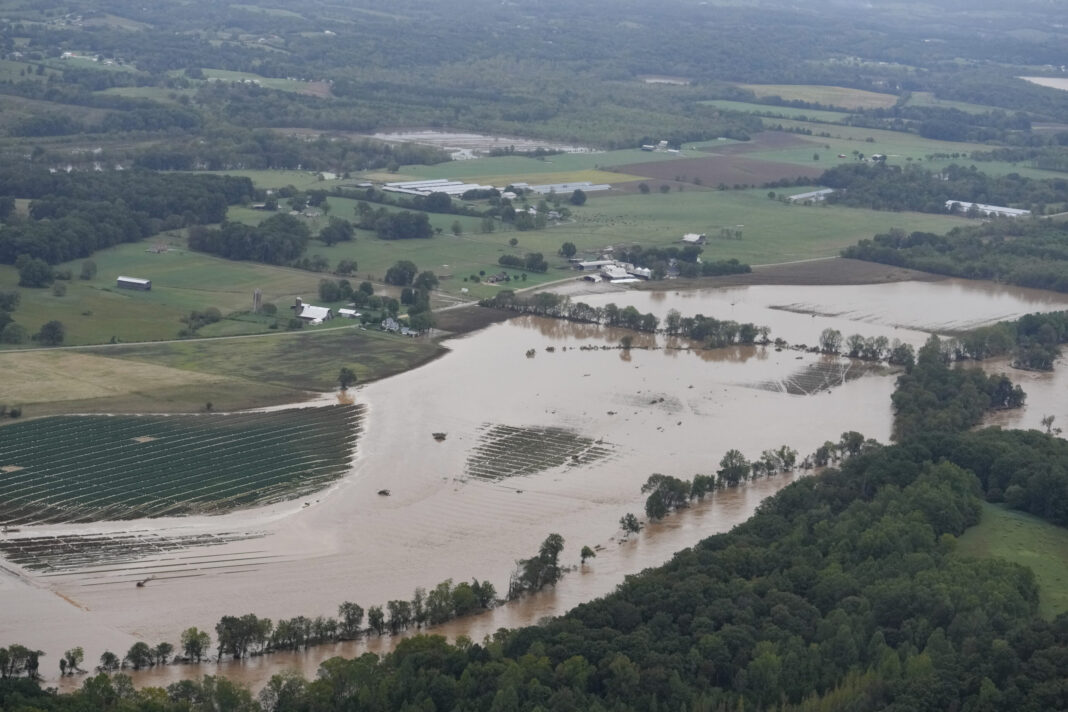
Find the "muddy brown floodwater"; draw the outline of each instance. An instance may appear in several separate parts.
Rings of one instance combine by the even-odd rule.
[[[107,648],[121,654],[135,641],[175,643],[189,625],[212,631],[220,616],[252,613],[274,619],[335,614],[341,601],[377,606],[450,578],[488,580],[504,592],[516,559],[531,555],[550,531],[565,538],[564,564],[578,567],[581,546],[601,547],[595,560],[569,574],[555,590],[433,630],[478,639],[500,627],[532,623],[612,590],[625,576],[665,562],[672,553],[747,519],[760,501],[788,482],[783,476],[722,493],[620,544],[619,517],[643,509],[642,483],[653,472],[686,477],[714,470],[726,449],[737,448],[750,457],[786,443],[804,454],[850,429],[885,442],[891,430],[892,371],[813,354],[755,346],[701,352],[660,336],[638,335],[631,351],[616,348],[625,331],[523,316],[449,342],[452,353],[420,368],[358,389],[356,396],[369,410],[351,474],[329,489],[298,501],[228,515],[33,527],[5,536],[65,536],[141,532],[172,538],[224,532],[239,538],[212,547],[142,552],[127,562],[68,566],[30,572],[0,560],[0,638],[47,651],[42,668],[52,683],[62,650],[82,644],[90,664]],[[668,309],[765,324],[787,341],[815,343],[822,328],[893,337],[919,345],[931,330],[963,328],[1032,311],[1066,308],[1064,296],[1026,290],[984,289],[950,281],[849,287],[748,287],[681,293],[624,292],[582,295],[585,302],[628,304],[663,315]],[[137,674],[137,684],[164,684],[190,675],[223,673],[257,686],[284,668],[312,674],[320,661],[333,655],[388,650],[389,638],[218,665],[170,666]],[[134,582],[152,577],[143,589]]]

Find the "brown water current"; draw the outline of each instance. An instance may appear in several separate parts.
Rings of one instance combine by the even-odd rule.
[[[556,589],[431,631],[479,639],[500,627],[529,624],[611,591],[625,576],[665,562],[672,553],[747,519],[760,501],[790,481],[785,475],[724,492],[621,543],[618,521],[625,512],[643,513],[642,483],[653,472],[685,477],[713,471],[726,449],[737,448],[750,457],[786,443],[804,454],[852,429],[886,442],[890,435],[893,374],[887,369],[856,368],[847,360],[765,346],[693,351],[685,341],[637,334],[631,351],[616,348],[625,331],[523,316],[449,342],[452,353],[415,370],[358,389],[355,398],[368,407],[365,431],[351,474],[329,489],[295,502],[219,516],[27,527],[10,536],[67,536],[149,531],[171,538],[223,532],[256,535],[202,548],[148,552],[133,561],[35,573],[0,559],[0,639],[46,650],[41,670],[53,683],[63,649],[82,644],[89,665],[107,648],[121,655],[135,641],[177,643],[182,630],[192,625],[212,632],[220,616],[251,613],[276,619],[334,614],[346,599],[367,607],[410,596],[414,588],[478,577],[504,591],[516,559],[533,554],[546,534],[557,531],[566,541],[563,562],[575,568]],[[863,287],[749,287],[681,293],[622,292],[575,296],[590,303],[614,302],[663,315],[668,309],[764,324],[791,343],[815,343],[823,328],[923,343],[927,329],[949,331],[1033,311],[1068,308],[1064,296],[1025,290],[983,289],[951,281]],[[137,684],[161,685],[192,675],[222,673],[259,687],[271,674],[292,668],[310,674],[328,656],[390,649],[389,638],[314,648],[302,654],[275,654],[238,663],[167,667],[137,674]],[[579,569],[581,546],[601,547],[596,559]],[[154,576],[143,589],[133,583]]]

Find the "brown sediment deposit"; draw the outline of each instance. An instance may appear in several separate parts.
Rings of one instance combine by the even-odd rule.
[[[451,340],[448,356],[354,390],[356,401],[368,408],[360,448],[349,474],[327,489],[292,501],[223,515],[24,527],[17,537],[79,541],[137,533],[147,541],[168,542],[229,532],[256,535],[185,548],[133,544],[110,563],[67,558],[63,569],[44,572],[12,565],[26,580],[0,573],[0,639],[44,650],[54,659],[79,644],[92,661],[106,648],[121,654],[135,641],[177,643],[180,632],[191,625],[211,631],[221,616],[250,613],[274,619],[335,614],[341,601],[378,606],[444,580],[488,580],[503,592],[517,559],[531,555],[550,531],[565,538],[564,564],[577,567],[581,546],[603,547],[595,561],[568,574],[554,590],[431,631],[479,639],[499,627],[528,624],[610,591],[626,576],[666,561],[674,552],[747,519],[761,500],[786,484],[793,476],[779,476],[723,491],[621,543],[618,521],[623,514],[643,512],[642,483],[654,472],[685,477],[714,471],[723,452],[735,447],[750,457],[785,443],[804,455],[849,429],[886,442],[891,432],[893,373],[817,354],[757,346],[705,349],[675,338],[524,315]],[[763,324],[790,343],[815,343],[824,327],[922,344],[929,331],[945,332],[1032,312],[1066,308],[1068,296],[957,280],[859,285],[743,285],[707,290],[582,294],[583,302],[628,304],[663,317],[669,310]],[[172,666],[137,674],[137,684],[164,684],[206,672],[227,674],[258,687],[272,674],[292,667],[310,675],[326,656],[389,650],[392,640],[378,638],[214,667]],[[502,443],[519,467],[490,477],[479,471]],[[523,449],[539,438],[552,438],[556,449],[550,458]],[[151,585],[137,590],[132,582],[154,576]],[[635,337],[631,349],[618,348],[624,335]],[[57,596],[66,596],[88,610],[74,608]],[[449,433],[441,443],[426,434]]]
[[[726,186],[745,185],[759,186],[782,179],[809,178],[816,179],[825,171],[820,168],[789,163],[753,159],[740,154],[717,154],[695,158],[681,158],[617,166],[606,169],[617,173],[642,176],[651,181],[663,181],[699,185],[709,189],[714,189],[721,184]],[[632,181],[620,186],[627,188],[641,183]]]

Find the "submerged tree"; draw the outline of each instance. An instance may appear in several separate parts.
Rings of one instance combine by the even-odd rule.
[[[536,592],[547,586],[553,585],[563,576],[563,571],[559,565],[559,556],[564,547],[564,539],[558,534],[552,533],[542,542],[537,556],[527,559],[517,561],[516,569],[513,573],[510,581],[508,599],[513,600],[529,592]]]

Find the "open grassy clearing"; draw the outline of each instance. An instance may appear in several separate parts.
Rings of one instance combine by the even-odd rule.
[[[836,255],[843,247],[892,227],[943,232],[962,223],[962,218],[914,213],[886,213],[835,206],[807,206],[787,205],[767,198],[767,190],[731,191],[688,191],[634,196],[605,197],[576,210],[577,222],[546,231],[553,242],[571,240],[581,249],[632,243],[647,245],[677,244],[684,233],[703,232],[711,237],[703,252],[706,259],[737,258],[753,265]],[[734,228],[741,225],[742,240],[721,240],[716,237],[722,228]],[[806,187],[797,187],[795,192],[803,192]]]
[[[290,332],[233,339],[205,339],[153,344],[135,344],[106,347],[107,356],[203,373],[216,374],[258,384],[265,384],[290,389],[291,398],[302,391],[328,391],[337,387],[339,369],[346,366],[355,370],[360,383],[404,371],[426,362],[443,352],[443,347],[426,338],[412,338],[355,328],[335,328],[330,330]]]
[[[34,81],[46,81],[51,75],[61,75],[62,73],[58,71],[50,69],[46,69],[43,75],[36,74],[37,64],[31,63],[8,60],[0,60],[0,81],[9,81],[13,82],[33,80]]]
[[[281,78],[266,77],[252,73],[209,68],[203,68],[203,72],[208,81],[252,82],[269,89],[318,96],[329,96],[329,86],[321,82],[312,82]]]
[[[322,488],[348,471],[363,415],[362,406],[330,406],[326,407],[228,415],[210,414],[175,416],[66,416],[24,422],[4,428],[0,456],[6,470],[0,481],[0,520],[10,524],[74,522],[219,512],[294,498]]]
[[[1030,568],[1034,573],[1039,586],[1040,614],[1049,620],[1068,610],[1068,530],[1027,514],[990,504],[984,504],[981,523],[967,530],[959,539],[957,551],[960,555],[1008,560]]]
[[[191,97],[195,95],[195,89],[179,89],[143,86],[133,86],[131,87],[112,87],[97,93],[116,95],[138,99],[147,99],[155,101],[172,103],[176,101],[178,96],[187,96]]]
[[[990,107],[971,103],[941,99],[937,98],[932,92],[912,92],[908,101],[904,106],[911,107],[933,107],[949,109],[956,109],[968,113],[981,114],[994,110]]]
[[[817,85],[790,85],[740,84],[739,87],[751,91],[760,98],[777,96],[787,101],[798,100],[847,109],[888,108],[896,104],[898,97],[894,95],[842,87]]]
[[[125,244],[97,252],[92,256],[99,269],[93,280],[77,279],[82,259],[59,265],[73,271],[75,279],[64,283],[68,289],[63,297],[55,296],[51,289],[19,289],[22,298],[14,318],[34,334],[46,320],[59,319],[66,328],[65,344],[73,345],[109,342],[113,336],[118,341],[143,341],[175,338],[184,325],[179,321],[191,311],[214,306],[224,313],[251,309],[253,290],[262,289],[264,302],[274,302],[281,308],[291,305],[297,296],[313,297],[323,276],[306,271],[247,262],[230,261],[185,249],[180,238],[172,236],[161,242],[179,246],[163,253],[153,252],[157,239]],[[120,275],[143,277],[152,280],[153,290],[145,292],[116,288],[114,279]],[[13,289],[18,283],[18,273],[12,266],[0,265],[0,289]],[[261,332],[268,327],[264,321]]]
[[[229,7],[254,13],[263,14],[275,17],[280,17],[298,19],[304,19],[303,16],[295,12],[278,8],[265,8],[254,5],[240,4],[230,4]]]
[[[225,171],[199,171],[207,174],[236,176],[250,178],[257,188],[276,189],[291,185],[300,190],[309,190],[318,188],[331,189],[333,184],[320,179],[317,173],[305,171],[291,170],[227,170]]]
[[[36,404],[64,401],[106,398],[149,390],[212,384],[225,379],[220,376],[143,363],[133,363],[94,353],[63,350],[31,353],[15,352],[0,353],[0,369],[5,375],[0,385],[0,403],[15,404],[31,407]]]
[[[757,114],[758,115],[803,120],[807,119],[833,123],[844,121],[850,114],[842,112],[796,108],[717,99],[698,102],[703,105],[712,106],[726,110]]]
[[[999,161],[972,161],[969,156],[974,151],[989,151],[992,147],[981,144],[932,140],[913,134],[872,129],[789,120],[766,120],[766,124],[781,125],[785,128],[804,128],[813,132],[814,136],[805,136],[808,143],[745,153],[748,158],[792,163],[829,168],[838,163],[856,160],[852,152],[856,150],[866,156],[879,153],[886,155],[890,164],[904,165],[912,161],[918,162],[927,169],[937,171],[951,164],[964,165],[975,165],[983,172],[993,175],[1015,173],[1032,178],[1047,179],[1064,178],[1064,173],[1032,168],[1024,164]],[[926,156],[944,153],[950,157],[930,159]],[[820,161],[813,161],[813,153],[819,153]],[[814,134],[829,133],[829,137]],[[844,154],[846,158],[838,158],[838,154]]]

